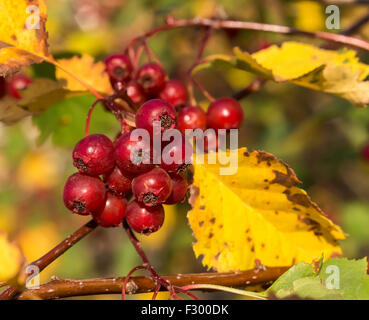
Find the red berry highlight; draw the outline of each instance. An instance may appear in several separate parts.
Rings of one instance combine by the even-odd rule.
[[[108,191],[106,200],[104,208],[99,211],[92,214],[94,219],[100,226],[105,227],[115,227],[119,226],[124,218],[126,210],[127,205],[127,201],[125,198],[121,198],[109,192]]]
[[[140,174],[151,170],[154,166],[151,162],[151,148],[149,142],[144,141],[146,140],[135,141],[131,139],[131,133],[127,133],[123,135],[114,143],[115,147],[114,151],[116,163],[119,168],[123,174],[127,173],[132,174]]]
[[[186,129],[198,129],[205,130],[207,126],[207,118],[206,114],[202,108],[198,107],[188,106],[179,110],[177,118],[177,126],[180,131],[184,134]]]
[[[236,129],[240,127],[243,119],[243,111],[238,101],[229,97],[221,98],[211,103],[208,109],[207,114],[207,118],[208,126],[216,130],[219,129]]]
[[[186,88],[183,84],[183,83],[177,80],[170,80],[165,82],[164,86],[161,90],[159,94],[160,99],[166,100],[170,103],[175,107],[179,107],[185,105],[187,101],[188,96]]]
[[[137,129],[138,128],[146,129],[152,136],[153,132],[153,121],[161,121],[161,130],[163,131],[166,129],[171,129],[175,128],[176,122],[176,111],[174,107],[168,102],[164,100],[160,99],[151,99],[143,104],[138,110],[136,114],[135,121]]]
[[[164,221],[164,209],[162,205],[158,205],[153,207],[148,207],[141,203],[136,200],[132,200],[127,206],[126,213],[126,220],[130,227],[135,231],[143,234],[148,235],[159,230],[162,225]]]
[[[98,178],[85,175],[79,173],[75,173],[67,179],[64,187],[63,194],[63,199],[64,203],[67,208],[75,213],[82,215],[86,215],[97,212],[103,208],[105,204],[106,198],[106,189],[104,183]]]
[[[136,80],[142,87],[145,93],[151,96],[157,94],[163,88],[165,81],[165,73],[162,67],[154,63],[149,63],[144,65],[137,71]]]
[[[183,202],[186,196],[188,187],[188,184],[186,180],[182,175],[174,173],[170,173],[170,176],[172,184],[172,191],[170,195],[164,203],[167,204],[177,204],[175,203]]]
[[[171,179],[167,172],[160,168],[155,168],[150,171],[134,178],[132,182],[132,190],[134,195],[139,202],[143,202],[147,206],[155,206],[159,204],[164,202],[169,196],[172,192],[172,184]]]
[[[28,77],[24,75],[20,74],[14,76],[7,81],[7,93],[16,99],[20,99],[22,98],[20,92],[21,91],[28,87],[32,82],[32,80]]]
[[[132,178],[126,173],[123,174],[121,170],[116,166],[109,174],[104,175],[104,181],[109,189],[111,191],[116,194],[121,196],[129,194],[131,191],[132,182]]]
[[[109,75],[110,79],[114,82],[121,81],[125,81],[129,79],[132,72],[132,66],[128,57],[124,54],[115,54],[110,56],[105,59],[106,70]]]
[[[113,169],[115,165],[114,153],[114,149],[112,141],[104,135],[100,134],[93,134],[84,138],[78,142],[73,151],[73,163],[76,168],[82,173],[89,175],[95,176],[107,173]]]

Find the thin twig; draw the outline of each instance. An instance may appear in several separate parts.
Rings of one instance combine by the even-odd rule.
[[[18,299],[29,299],[32,297],[37,296],[42,299],[52,299],[81,296],[104,294],[121,294],[125,280],[124,276],[115,278],[73,279],[55,279],[43,285],[38,289],[30,289],[26,290],[18,296]],[[284,272],[288,270],[288,267],[268,267],[264,270],[255,269],[247,271],[234,273],[205,273],[191,274],[163,275],[162,278],[174,286],[181,287],[196,284],[219,285],[229,287],[234,287],[243,288],[250,286],[270,283],[280,277]],[[154,292],[156,288],[157,284],[151,277],[131,277],[127,285],[127,294],[133,294]],[[164,287],[159,290],[166,290]]]
[[[237,99],[235,100],[240,100],[248,96],[252,93],[259,91],[262,86],[266,81],[266,79],[262,78],[256,78],[251,84],[245,88],[233,94],[233,98]]]
[[[81,227],[76,231],[65,239],[43,256],[37,260],[28,265],[37,266],[39,273],[43,270],[55,260],[75,244],[86,236],[96,228],[98,224],[94,220],[90,220],[90,221]],[[10,299],[16,295],[18,291],[15,287],[10,287],[0,295],[0,300],[6,300]],[[31,273],[25,275],[28,277],[32,275]]]

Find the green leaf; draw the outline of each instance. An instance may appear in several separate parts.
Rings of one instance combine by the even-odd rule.
[[[320,261],[320,268],[316,272],[314,266],[302,262],[292,267],[277,280],[274,283],[266,292],[270,294],[273,292],[277,298],[287,298],[293,296],[297,296],[301,298],[314,299],[321,299],[330,300],[334,299],[355,300],[365,300],[369,299],[369,277],[366,272],[367,266],[367,262],[366,258],[358,260],[350,260],[346,258],[332,258],[323,263]]]
[[[83,137],[84,133],[86,117],[90,107],[96,99],[93,95],[83,95],[66,99],[53,105],[40,115],[34,116],[33,121],[36,126],[40,129],[40,135],[38,141],[41,144],[51,136],[53,143],[59,146],[66,147],[73,147],[77,141]],[[98,105],[93,112],[90,127],[90,133],[103,133],[109,135],[113,139],[120,129],[119,123],[112,114],[108,112],[100,105]]]

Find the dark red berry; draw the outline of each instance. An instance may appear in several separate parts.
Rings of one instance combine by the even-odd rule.
[[[153,207],[148,207],[141,203],[136,200],[132,200],[127,206],[126,213],[126,220],[130,227],[137,232],[148,235],[159,230],[162,225],[164,221],[164,209],[162,205],[158,205]]]
[[[123,173],[140,174],[146,172],[150,170],[154,167],[151,160],[151,152],[150,141],[141,140],[135,141],[131,139],[131,133],[126,133],[119,138],[115,143],[115,150],[114,148],[116,164]]]
[[[191,165],[192,157],[192,152],[193,150],[191,145],[182,135],[182,139],[178,140],[179,139],[173,139],[169,142],[163,142],[163,146],[162,153],[161,162],[160,166],[165,170],[169,172],[175,172],[179,173],[185,170],[190,163]]]
[[[7,93],[16,99],[20,99],[22,98],[20,92],[21,91],[28,87],[32,82],[32,80],[28,77],[24,75],[20,74],[14,76],[7,81]]]
[[[129,97],[135,104],[140,105],[144,102],[146,101],[146,97],[142,88],[138,83],[132,81],[127,84],[126,89],[127,94]]]
[[[368,144],[364,146],[361,151],[362,158],[366,161],[369,162],[369,144]]]
[[[0,99],[4,97],[6,94],[6,81],[4,77],[0,77]]]
[[[153,121],[161,121],[161,131],[164,131],[166,129],[171,129],[175,128],[176,122],[176,111],[174,107],[168,102],[164,100],[158,99],[151,99],[143,104],[138,110],[135,117],[135,123],[137,128],[146,129],[152,136],[153,132]]]
[[[186,129],[198,129],[205,130],[207,126],[207,117],[205,112],[199,107],[187,106],[187,107],[180,109],[178,113],[177,120],[177,126],[180,131],[184,134]]]
[[[175,107],[179,107],[185,105],[187,101],[188,96],[186,88],[183,84],[183,83],[177,80],[170,80],[165,82],[164,86],[161,90],[159,94],[160,99],[161,99],[165,100],[169,102]]]
[[[168,198],[172,191],[172,186],[171,179],[167,172],[160,168],[155,168],[150,171],[134,178],[132,182],[132,190],[134,195],[139,202],[143,202],[147,206],[155,206],[164,202]]]
[[[105,227],[115,227],[120,225],[124,218],[126,210],[127,205],[127,201],[125,198],[121,198],[109,192],[107,194],[106,202],[104,208],[97,212],[94,212],[92,215],[94,219],[100,226]]]
[[[115,166],[114,149],[112,141],[104,135],[100,134],[92,134],[84,138],[77,143],[73,151],[73,163],[76,168],[82,173],[89,175],[96,176],[110,172]]]
[[[132,66],[128,57],[124,54],[115,54],[110,56],[105,59],[106,70],[110,77],[113,83],[114,82],[121,81],[125,81],[129,79],[132,71]]]
[[[188,184],[186,180],[182,175],[174,173],[170,173],[171,180],[172,184],[172,191],[170,195],[164,203],[167,204],[175,204],[183,201],[186,195],[188,187]]]
[[[131,191],[132,179],[127,173],[123,174],[121,170],[116,166],[109,174],[104,175],[104,181],[109,189],[110,190],[114,193],[121,196],[129,194]]]
[[[208,134],[204,135],[204,152],[215,151],[219,150],[218,149],[218,145],[219,141],[218,142],[218,137],[215,131],[210,131]]]
[[[240,127],[243,119],[243,111],[238,101],[229,97],[221,98],[217,100],[210,104],[207,114],[207,122],[209,127],[215,129],[236,129]]]
[[[165,82],[165,73],[162,67],[154,63],[149,63],[144,65],[137,71],[136,80],[142,87],[144,89],[145,93],[151,96],[158,94],[163,87]]]
[[[99,178],[90,176],[84,175],[80,173],[76,173],[69,177],[65,184],[63,194],[63,199],[64,203],[67,208],[75,213],[82,215],[86,215],[100,211],[104,207],[106,199],[106,189],[104,184]]]

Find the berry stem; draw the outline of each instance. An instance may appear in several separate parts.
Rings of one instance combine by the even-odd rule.
[[[85,129],[85,137],[89,135],[89,130],[91,117],[92,113],[95,108],[97,104],[105,100],[103,99],[99,99],[95,101],[90,108],[90,109],[87,116],[86,120]]]

